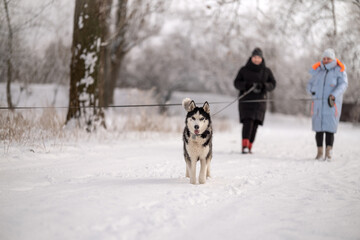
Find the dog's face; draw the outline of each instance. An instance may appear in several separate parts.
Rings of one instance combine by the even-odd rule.
[[[203,107],[196,107],[196,106],[195,102],[190,100],[190,101],[183,103],[185,110],[188,112],[186,118],[185,122],[190,132],[196,135],[200,135],[206,131],[208,127],[211,122],[210,115],[210,110],[208,102],[204,103]]]

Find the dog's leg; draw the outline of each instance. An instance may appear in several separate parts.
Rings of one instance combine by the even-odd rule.
[[[206,162],[207,168],[207,172],[206,177],[210,177],[211,179],[210,167],[211,163],[211,159],[207,159]]]
[[[186,177],[189,178],[190,177],[189,172],[191,168],[191,165],[190,160],[186,160]]]
[[[197,161],[195,160],[191,160],[190,173],[190,183],[192,184],[196,184],[196,167]]]
[[[207,166],[206,161],[205,159],[200,159],[200,164],[201,164],[200,168],[199,181],[200,184],[204,184],[206,181]]]

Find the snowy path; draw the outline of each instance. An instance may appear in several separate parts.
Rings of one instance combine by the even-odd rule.
[[[214,139],[213,176],[205,185],[190,185],[189,180],[184,177],[185,166],[182,154],[181,134],[177,136],[156,133],[152,134],[147,133],[145,137],[132,137],[118,140],[69,142],[60,147],[49,147],[47,152],[35,148],[35,153],[21,147],[11,149],[9,153],[0,152],[0,240],[23,239],[208,239],[360,239],[360,128],[343,123],[335,137],[334,158],[333,162],[321,162],[313,160],[315,152],[314,134],[310,131],[309,120],[274,115],[268,118],[265,126],[260,128],[253,155],[240,155],[240,127],[236,126],[231,133],[215,133]]]

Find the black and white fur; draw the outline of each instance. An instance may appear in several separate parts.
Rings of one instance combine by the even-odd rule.
[[[185,121],[185,127],[183,132],[184,154],[186,165],[186,177],[190,177],[190,184],[196,184],[196,169],[197,161],[201,161],[200,162],[199,184],[205,184],[207,177],[211,177],[210,174],[210,165],[212,157],[212,134],[213,132],[211,123],[210,112],[210,108],[208,102],[204,103],[203,107],[197,107],[194,101],[188,98],[183,100],[182,104],[186,111],[187,111],[187,115]]]

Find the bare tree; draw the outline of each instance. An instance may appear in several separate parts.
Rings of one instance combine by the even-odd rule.
[[[333,31],[333,36],[336,36],[337,34],[337,23],[336,19],[335,4],[335,0],[331,0],[331,9],[333,21],[334,30]]]
[[[95,130],[100,125],[105,127],[104,114],[102,109],[103,105],[104,58],[105,52],[102,44],[106,30],[106,15],[108,6],[106,1],[98,0],[76,0],[75,8],[74,27],[72,49],[72,55],[70,71],[70,95],[69,108],[67,116],[67,124],[72,120],[76,120],[79,126],[84,127],[89,131]]]
[[[340,30],[335,39],[337,54],[339,57],[345,64],[349,82],[349,86],[345,94],[347,102],[352,102],[360,106],[360,98],[359,94],[360,88],[360,68],[359,70],[360,62],[360,0],[353,0],[346,5],[347,18],[344,25],[348,27],[347,28]]]
[[[347,1],[335,0],[328,1],[324,0],[318,1],[313,0],[311,1],[295,1],[285,2],[278,10],[277,14],[283,25],[281,28],[283,41],[290,43],[295,47],[298,43],[298,38],[302,39],[301,44],[298,45],[303,53],[303,56],[309,56],[307,60],[312,59],[318,59],[322,51],[326,48],[330,47],[334,48],[339,59],[345,63],[349,80],[349,87],[346,93],[347,101],[358,101],[359,81],[351,81],[351,79],[359,79],[360,74],[358,69],[360,52],[360,28],[358,27],[360,23],[360,0]],[[342,11],[336,12],[336,6],[341,5]],[[302,81],[304,85],[307,80],[305,75]],[[342,28],[338,28],[340,20],[342,23]],[[302,58],[301,65],[305,62]],[[292,47],[286,47],[290,50]],[[311,62],[306,65],[310,66]]]
[[[46,11],[52,7],[54,0],[47,0],[33,6],[27,5],[24,7],[21,0],[2,0],[0,11],[0,68],[1,80],[6,81],[6,97],[9,108],[16,106],[19,102],[20,96],[27,88],[27,84],[35,82],[42,83],[47,78],[46,73],[51,71],[48,63],[51,61],[46,61],[39,51],[28,44],[32,34],[38,30],[43,30],[50,25],[43,24],[45,19]],[[14,91],[19,90],[20,94],[14,100]],[[56,61],[56,58],[51,58],[52,61]],[[26,92],[30,94],[31,90]],[[14,85],[15,82],[19,84]]]
[[[155,23],[151,22],[151,18],[155,12],[156,13],[163,11],[165,4],[165,0],[148,1],[150,0],[135,0],[131,1],[125,0],[117,0],[115,22],[115,31],[107,41],[110,57],[110,63],[106,66],[106,73],[104,101],[106,107],[113,103],[114,92],[121,68],[123,60],[130,50],[158,32],[159,28]]]
[[[118,0],[118,4],[116,14],[116,21],[115,25],[116,27],[114,35],[111,39],[108,40],[108,61],[106,67],[107,74],[106,75],[104,91],[105,90],[104,98],[104,102],[105,106],[110,106],[113,102],[114,90],[116,86],[116,81],[118,77],[121,66],[122,61],[126,53],[125,50],[125,36],[127,24],[126,22],[127,16],[127,8],[128,0]]]
[[[160,103],[165,103],[169,101],[174,91],[193,89],[193,91],[204,91],[204,87],[195,79],[195,74],[197,74],[191,54],[191,48],[190,39],[178,34],[172,34],[163,40],[163,47],[159,49],[148,43],[141,48],[141,57],[139,58],[130,54],[126,59],[125,65],[128,66],[127,75],[122,83],[124,87],[137,87],[141,89],[151,89],[157,102]],[[160,108],[160,112],[165,112],[165,108]]]
[[[4,0],[3,1],[6,15],[6,19],[8,28],[8,43],[7,48],[8,46],[7,61],[7,79],[6,90],[8,107],[9,107],[12,111],[14,107],[12,103],[11,94],[11,87],[13,68],[12,62],[13,46],[12,48],[13,40],[13,32],[10,20],[9,10],[8,5],[8,1]]]

